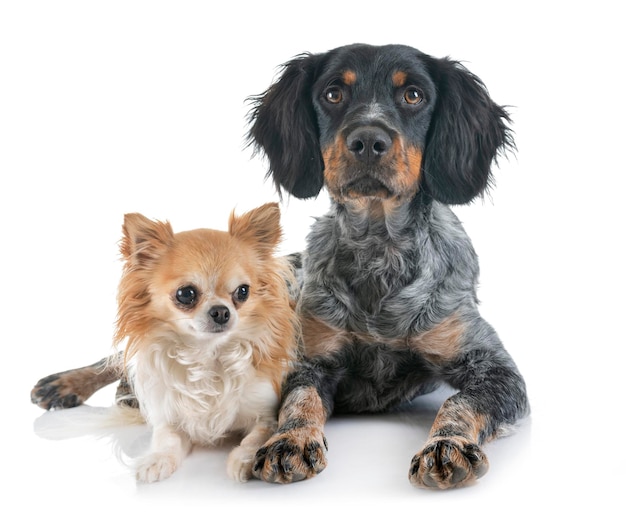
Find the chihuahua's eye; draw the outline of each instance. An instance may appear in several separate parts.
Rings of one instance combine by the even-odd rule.
[[[199,295],[197,289],[193,286],[190,285],[179,288],[176,292],[176,301],[180,304],[187,307],[193,306],[197,303]]]
[[[336,86],[331,86],[325,90],[324,96],[327,101],[332,104],[336,104],[340,103],[343,99],[343,93],[340,87]]]
[[[233,294],[233,301],[236,303],[240,303],[244,302],[248,299],[250,291],[249,285],[244,284],[237,287]]]
[[[405,102],[411,105],[415,105],[421,103],[423,99],[423,95],[421,91],[415,86],[410,86],[406,88],[403,97]]]

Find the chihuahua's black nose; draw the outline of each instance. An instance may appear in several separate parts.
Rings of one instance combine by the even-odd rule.
[[[226,306],[222,305],[212,306],[209,310],[209,315],[213,320],[217,324],[221,325],[225,324],[229,321],[230,317],[230,311]]]
[[[355,158],[366,163],[372,163],[384,155],[390,148],[392,144],[392,140],[388,132],[379,126],[359,126],[349,133],[346,139],[347,147],[353,154]]]

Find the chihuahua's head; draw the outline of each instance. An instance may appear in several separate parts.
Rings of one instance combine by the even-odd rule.
[[[277,274],[274,252],[281,237],[279,205],[270,203],[238,217],[231,213],[228,231],[201,229],[175,233],[168,222],[153,221],[137,213],[125,215],[121,247],[124,269],[118,295],[118,318],[116,343],[128,337],[127,358],[153,342],[174,339],[179,345],[204,348],[234,338],[256,341],[281,324],[280,319],[290,320],[288,295],[285,276]]]

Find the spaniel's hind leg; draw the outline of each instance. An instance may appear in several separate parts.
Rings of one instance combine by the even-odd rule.
[[[136,407],[136,401],[126,380],[123,372],[122,355],[118,353],[100,360],[92,365],[56,373],[45,377],[39,380],[31,391],[31,401],[42,408],[49,410],[75,407],[82,404],[99,389],[121,379],[116,396],[116,402]]]

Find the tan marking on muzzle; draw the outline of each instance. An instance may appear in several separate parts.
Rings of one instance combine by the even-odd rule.
[[[392,147],[390,154],[393,160],[395,172],[390,185],[399,196],[412,197],[417,191],[419,187],[423,155],[421,150],[414,146],[404,146],[404,142],[399,138],[395,138]]]
[[[336,199],[342,201],[341,193],[342,177],[346,170],[347,146],[344,138],[338,135],[334,142],[323,149],[322,154],[324,165],[324,178],[325,184],[330,194]]]

